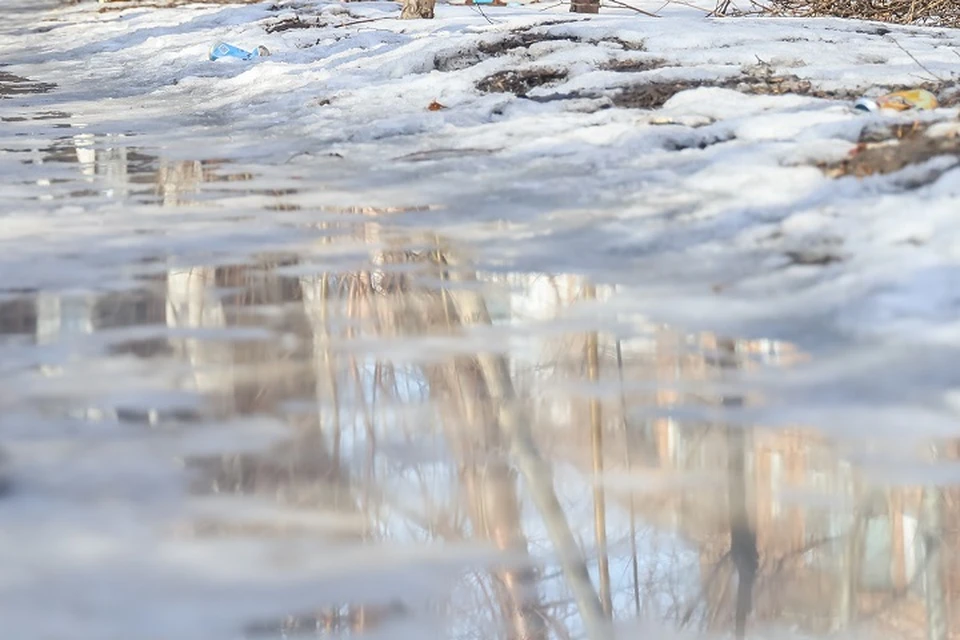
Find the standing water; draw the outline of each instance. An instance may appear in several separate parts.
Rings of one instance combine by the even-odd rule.
[[[953,350],[852,334],[846,327],[863,309],[737,313],[719,299],[753,258],[690,253],[706,227],[676,230],[685,205],[680,184],[649,183],[664,205],[627,241],[616,188],[588,199],[572,161],[558,154],[546,168],[529,155],[513,166],[493,149],[454,148],[397,115],[394,136],[367,132],[347,114],[314,115],[330,97],[304,97],[320,76],[300,53],[256,66],[207,61],[198,33],[270,14],[268,5],[142,9],[32,1],[5,5],[0,48],[0,377],[0,637],[23,639],[263,639],[328,637],[532,639],[752,635],[924,637],[957,592],[958,456],[950,392],[957,378]],[[286,70],[291,101],[256,91],[257,78]]]

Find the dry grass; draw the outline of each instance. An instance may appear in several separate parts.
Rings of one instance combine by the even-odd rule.
[[[821,17],[825,16],[903,24],[914,24],[931,26],[960,27],[960,3],[955,0],[765,0],[764,5],[766,14],[806,17]]]

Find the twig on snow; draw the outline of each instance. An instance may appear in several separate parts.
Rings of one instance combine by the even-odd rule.
[[[892,42],[902,51],[914,61],[921,69],[940,82],[945,82],[945,80],[933,72],[922,63],[909,51],[904,47],[892,36],[888,36],[888,39]]]
[[[494,24],[494,21],[490,18],[486,14],[479,5],[474,4],[470,6],[472,6],[475,10],[479,12],[482,17],[490,24]]]
[[[658,13],[671,4],[675,4],[683,6],[694,9],[699,11],[703,11],[705,16],[708,16],[709,14],[705,8],[696,5],[690,2],[686,2],[682,0],[667,0],[653,13]]]
[[[346,27],[380,20],[391,19],[386,17],[379,17],[377,18],[372,18],[356,20],[333,25],[334,28]]]
[[[731,0],[718,0],[717,4],[713,10],[709,13],[708,13],[707,17],[718,17],[725,16],[729,10],[731,4]]]
[[[633,6],[619,0],[605,0],[610,3],[614,5],[632,10],[638,13],[649,17],[656,18],[662,17],[656,14]]]

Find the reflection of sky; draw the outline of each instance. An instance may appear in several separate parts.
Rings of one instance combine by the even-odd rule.
[[[659,620],[670,615],[672,606],[690,602],[698,595],[700,574],[699,555],[698,550],[675,533],[658,528],[637,516],[635,523],[638,571],[640,581],[641,603],[645,614]],[[620,617],[630,618],[634,615],[632,561],[632,551],[630,545],[630,512],[608,497],[606,501],[606,519],[610,581],[615,614],[620,611]],[[592,485],[591,480],[569,465],[555,464],[554,484],[568,521],[574,534],[585,546],[594,585],[599,585],[597,572]],[[532,540],[540,541],[546,546],[548,538],[543,522],[530,504],[525,511],[525,527]],[[547,585],[548,592],[556,589],[557,597],[564,588],[560,585]],[[555,594],[549,594],[546,599],[552,600]]]
[[[432,534],[422,526],[437,511],[464,516],[457,467],[437,422],[448,417],[439,417],[428,403],[430,391],[418,367],[397,367],[396,390],[391,398],[374,389],[374,369],[379,359],[373,354],[360,361],[360,382],[343,372],[338,391],[343,425],[341,440],[342,456],[356,476],[368,464],[369,444],[363,414],[351,408],[363,405],[373,410],[377,434],[375,469],[378,491],[386,493],[386,505],[377,524],[380,534],[392,541],[415,543],[429,540]],[[678,536],[637,519],[635,523],[638,571],[643,615],[657,619],[678,614],[677,609],[694,600],[699,592],[700,564],[697,550]],[[572,597],[552,551],[549,533],[542,517],[525,493],[525,480],[519,477],[517,485],[523,531],[533,561],[544,577],[538,586],[541,602],[573,612]],[[554,461],[554,485],[571,530],[584,549],[595,588],[598,583],[591,480],[571,466]],[[629,511],[612,500],[608,500],[606,517],[611,588],[615,614],[622,619],[635,616]],[[518,310],[524,319],[536,316],[546,319],[564,302],[551,295],[544,278],[531,278],[530,283],[541,285],[533,299],[523,297],[524,290],[485,297],[494,324],[504,325],[516,322]],[[460,637],[475,634],[479,619],[477,585],[471,580],[450,597],[453,611],[474,611],[477,615],[451,620],[453,634]],[[511,343],[511,364],[518,366],[537,364],[529,359],[540,356],[535,339],[521,338]],[[576,615],[566,623],[570,632],[577,636],[585,632]],[[471,535],[469,518],[462,518],[462,534]],[[411,522],[407,514],[423,515],[423,523]],[[327,441],[332,446],[332,437],[328,432]]]
[[[419,367],[398,365],[390,395],[374,387],[374,371],[383,356],[358,356],[359,377],[341,363],[337,370],[341,428],[341,458],[355,486],[369,471],[367,420],[372,418],[377,439],[372,475],[385,504],[378,510],[375,537],[416,545],[442,539],[444,534],[430,530],[431,520],[438,512],[458,524],[464,537],[471,536],[471,525],[463,507],[457,463],[448,447],[439,421],[452,417],[439,415],[430,401],[431,392]],[[643,618],[674,618],[699,597],[701,568],[697,549],[675,534],[637,520],[635,539]],[[568,304],[544,276],[530,276],[529,285],[536,291],[525,290],[519,277],[486,298],[494,323],[503,326],[532,319],[549,320]],[[554,461],[554,484],[571,530],[584,547],[595,588],[598,584],[591,477],[560,461]],[[569,589],[552,554],[551,540],[543,519],[526,495],[522,477],[516,486],[522,511],[522,525],[532,559],[545,577],[539,584],[540,601],[573,613]],[[634,617],[633,572],[629,514],[622,504],[608,499],[606,519],[611,586],[615,615],[619,618]],[[37,296],[37,340],[42,343],[65,340],[93,331],[94,300],[80,293],[66,296]],[[890,588],[891,521],[877,516],[867,522],[862,584],[874,588]],[[471,612],[469,616],[452,616],[452,635],[475,635],[480,618],[492,625],[494,612],[485,609],[476,578],[464,579],[446,603],[455,611]],[[531,392],[536,399],[538,384],[549,383],[550,369],[540,367],[545,339],[516,335],[512,337],[510,361],[514,371],[533,372]],[[905,567],[908,581],[914,577],[919,561],[916,517],[905,515],[902,530],[907,544]],[[808,482],[832,494],[843,492],[832,469],[826,473],[809,471]],[[824,512],[823,535],[843,535],[850,520],[833,510]],[[842,551],[841,545],[831,545],[832,553],[817,552],[810,562],[830,571]],[[775,452],[770,457],[770,479],[774,493],[784,480],[781,456]],[[702,447],[686,452],[682,431],[669,430],[675,455],[704,454]],[[329,391],[321,379],[318,405],[325,418],[329,415]],[[551,413],[554,427],[572,427],[569,414]],[[571,634],[581,635],[584,629],[575,615],[565,620]],[[334,439],[327,423],[323,430],[331,450]],[[813,525],[815,509],[809,509],[808,522]],[[639,340],[635,346],[641,350],[650,344]],[[782,510],[774,497],[774,516]],[[752,452],[747,455],[749,468],[754,466]],[[448,424],[452,430],[466,425]],[[363,406],[373,413],[365,417]],[[560,401],[550,400],[551,409]],[[576,289],[567,281],[567,290]]]

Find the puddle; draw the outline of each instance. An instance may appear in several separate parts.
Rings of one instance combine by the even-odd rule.
[[[556,632],[579,636],[604,620],[654,620],[677,628],[720,632],[737,626],[736,576],[752,586],[751,624],[789,624],[809,633],[826,633],[851,617],[898,620],[919,603],[923,558],[917,535],[921,508],[919,489],[871,483],[816,429],[780,428],[683,416],[754,404],[757,392],[736,382],[738,372],[791,369],[807,358],[795,344],[684,332],[633,316],[596,314],[618,291],[563,273],[486,273],[471,267],[456,243],[370,224],[331,227],[327,246],[368,244],[363,264],[352,270],[326,270],[320,255],[268,255],[242,262],[162,268],[136,289],[86,293],[47,291],[19,294],[0,303],[0,322],[6,377],[21,394],[3,404],[37,425],[29,436],[0,419],[17,473],[9,480],[11,496],[31,494],[31,466],[45,464],[36,443],[70,432],[104,455],[98,470],[66,468],[72,483],[105,492],[115,455],[127,456],[125,465],[156,464],[167,450],[109,449],[141,433],[147,444],[176,439],[190,500],[211,512],[178,514],[175,540],[229,547],[237,540],[262,539],[297,546],[304,532],[349,556],[353,547],[388,550],[397,566],[354,566],[306,604],[283,607],[288,591],[281,589],[265,607],[231,617],[247,638],[389,633],[412,623],[458,636],[549,638]],[[492,556],[439,570],[433,554],[410,559],[402,548],[468,542],[494,551]],[[855,614],[839,595],[850,589],[851,548],[857,554]],[[284,426],[278,434],[234,421],[262,417]],[[443,589],[369,587],[421,579]],[[147,471],[127,471],[129,484],[157,482]],[[112,365],[125,372],[122,384],[113,383]],[[138,497],[143,508],[159,499]]]
[[[249,172],[231,169],[230,162],[223,159],[168,161],[137,146],[135,136],[111,134],[98,136],[86,133],[80,133],[70,136],[59,136],[44,146],[35,146],[31,140],[16,148],[0,148],[0,153],[16,154],[21,164],[39,167],[41,172],[57,173],[51,168],[61,164],[76,165],[80,172],[72,178],[62,177],[39,178],[42,184],[57,185],[62,188],[33,196],[44,199],[67,199],[85,197],[132,198],[133,202],[170,205],[189,204],[216,197],[221,193],[281,196],[296,191],[266,188],[242,190],[216,188],[219,183],[231,184],[253,180],[255,176]],[[95,185],[99,188],[75,188],[81,184]],[[34,119],[45,120],[45,115]]]

